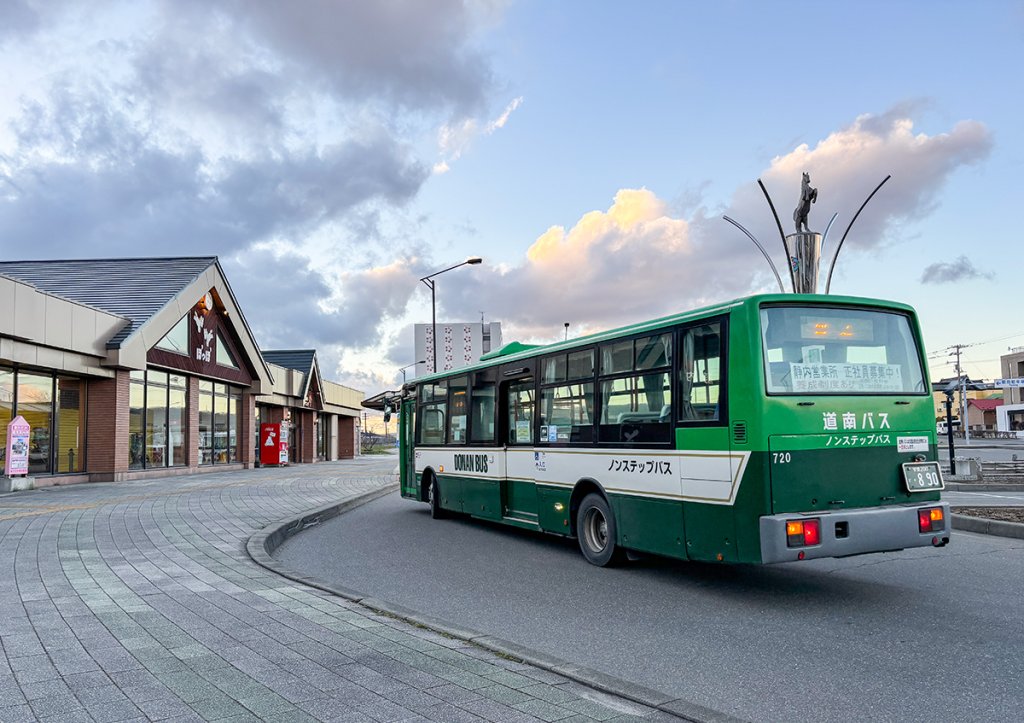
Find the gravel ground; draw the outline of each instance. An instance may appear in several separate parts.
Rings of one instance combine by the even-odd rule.
[[[1018,523],[1024,523],[1024,508],[1018,507],[953,507],[952,511],[957,514],[961,514],[971,516]]]

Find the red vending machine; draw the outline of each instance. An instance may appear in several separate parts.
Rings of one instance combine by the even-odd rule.
[[[288,444],[286,430],[282,430],[282,425],[278,423],[260,423],[260,459],[261,465],[286,465],[288,461]]]

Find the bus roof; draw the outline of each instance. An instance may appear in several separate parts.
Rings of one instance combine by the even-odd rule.
[[[811,294],[775,293],[754,295],[671,315],[545,345],[529,345],[514,341],[482,356],[476,364],[422,376],[409,381],[410,385],[446,378],[523,359],[527,359],[559,351],[566,351],[622,337],[671,326],[702,317],[718,315],[740,306],[767,303],[789,303],[869,305],[914,312],[911,306],[899,302],[863,297]]]

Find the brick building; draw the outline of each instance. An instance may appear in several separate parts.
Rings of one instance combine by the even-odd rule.
[[[6,428],[16,415],[30,423],[29,472],[37,485],[141,478],[253,467],[259,417],[299,415],[301,446],[293,458],[298,463],[352,456],[361,393],[323,380],[314,359],[298,388],[293,384],[291,367],[270,364],[262,355],[216,257],[122,259],[0,262],[0,474],[6,449]]]

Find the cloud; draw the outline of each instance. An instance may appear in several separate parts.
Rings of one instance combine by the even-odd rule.
[[[286,4],[269,0],[219,0],[213,4],[221,15],[258,37],[300,74],[313,74],[313,79],[329,85],[333,92],[351,98],[382,98],[405,109],[450,108],[463,115],[482,106],[492,78],[489,63],[472,42],[480,17],[469,4],[456,0],[376,0],[372,2],[337,2],[333,0],[303,0]],[[205,16],[206,1],[193,4],[194,11]],[[176,12],[181,3],[166,0],[169,11]]]
[[[504,128],[513,112],[521,105],[523,98],[518,96],[510,102],[499,116],[481,127],[476,118],[468,117],[463,119],[457,123],[444,125],[439,132],[438,143],[444,159],[434,164],[434,174],[441,174],[449,171],[452,163],[459,159],[478,137],[491,135],[498,130]]]
[[[126,7],[115,2],[95,3],[86,17],[70,3],[5,3],[0,17],[9,35],[7,68],[33,68],[39,82],[18,86],[25,94],[0,107],[0,181],[0,237],[41,257],[176,252],[230,253],[250,245],[285,239],[299,247],[318,237],[335,236],[357,245],[379,232],[382,211],[404,208],[430,176],[431,170],[412,150],[444,120],[450,123],[482,105],[492,85],[489,61],[475,47],[480,29],[500,15],[500,6],[484,2],[392,0],[370,3],[240,1],[151,0]]]
[[[920,279],[922,283],[936,284],[949,283],[980,278],[987,279],[993,279],[993,273],[981,271],[975,267],[973,262],[966,256],[961,255],[952,262],[938,262],[931,264],[924,269]]]
[[[39,27],[40,21],[39,15],[29,2],[25,0],[5,0],[0,6],[0,42],[8,37],[35,31]]]
[[[756,248],[738,231],[720,220],[724,213],[744,223],[766,245],[785,280],[787,267],[774,221],[755,182],[739,187],[727,205],[713,211],[701,206],[685,218],[672,214],[667,203],[648,189],[621,189],[608,209],[586,213],[569,228],[554,225],[538,237],[518,264],[483,268],[447,279],[443,314],[461,316],[457,309],[485,307],[517,336],[539,340],[560,338],[563,322],[569,321],[575,333],[665,314],[776,287],[773,276]],[[773,159],[762,175],[778,207],[787,233],[795,230],[788,210],[796,205],[801,171],[808,171],[820,194],[811,216],[811,227],[822,231],[832,209],[840,213],[824,255],[826,265],[846,223],[878,182],[891,172],[893,177],[861,215],[847,240],[844,255],[874,249],[897,235],[903,225],[929,214],[947,178],[958,169],[986,158],[992,144],[988,130],[980,122],[958,122],[949,132],[930,136],[913,132],[912,120],[895,111],[879,116],[864,115],[812,146],[805,144]]]
[[[371,133],[320,149],[306,148],[258,158],[212,162],[197,142],[172,151],[163,147],[153,135],[135,125],[125,114],[98,103],[96,94],[72,95],[56,92],[52,107],[34,106],[16,126],[21,152],[0,166],[0,176],[8,181],[7,191],[0,191],[0,238],[40,256],[119,255],[145,253],[227,253],[272,237],[301,237],[373,204],[402,205],[414,196],[430,171],[411,156],[411,150],[388,135]]]
[[[380,343],[379,329],[386,322],[402,314],[416,288],[415,260],[402,258],[387,265],[334,275],[316,262],[291,250],[268,248],[248,249],[224,261],[225,270],[255,333],[262,347],[275,348],[288,346],[365,348]]]

